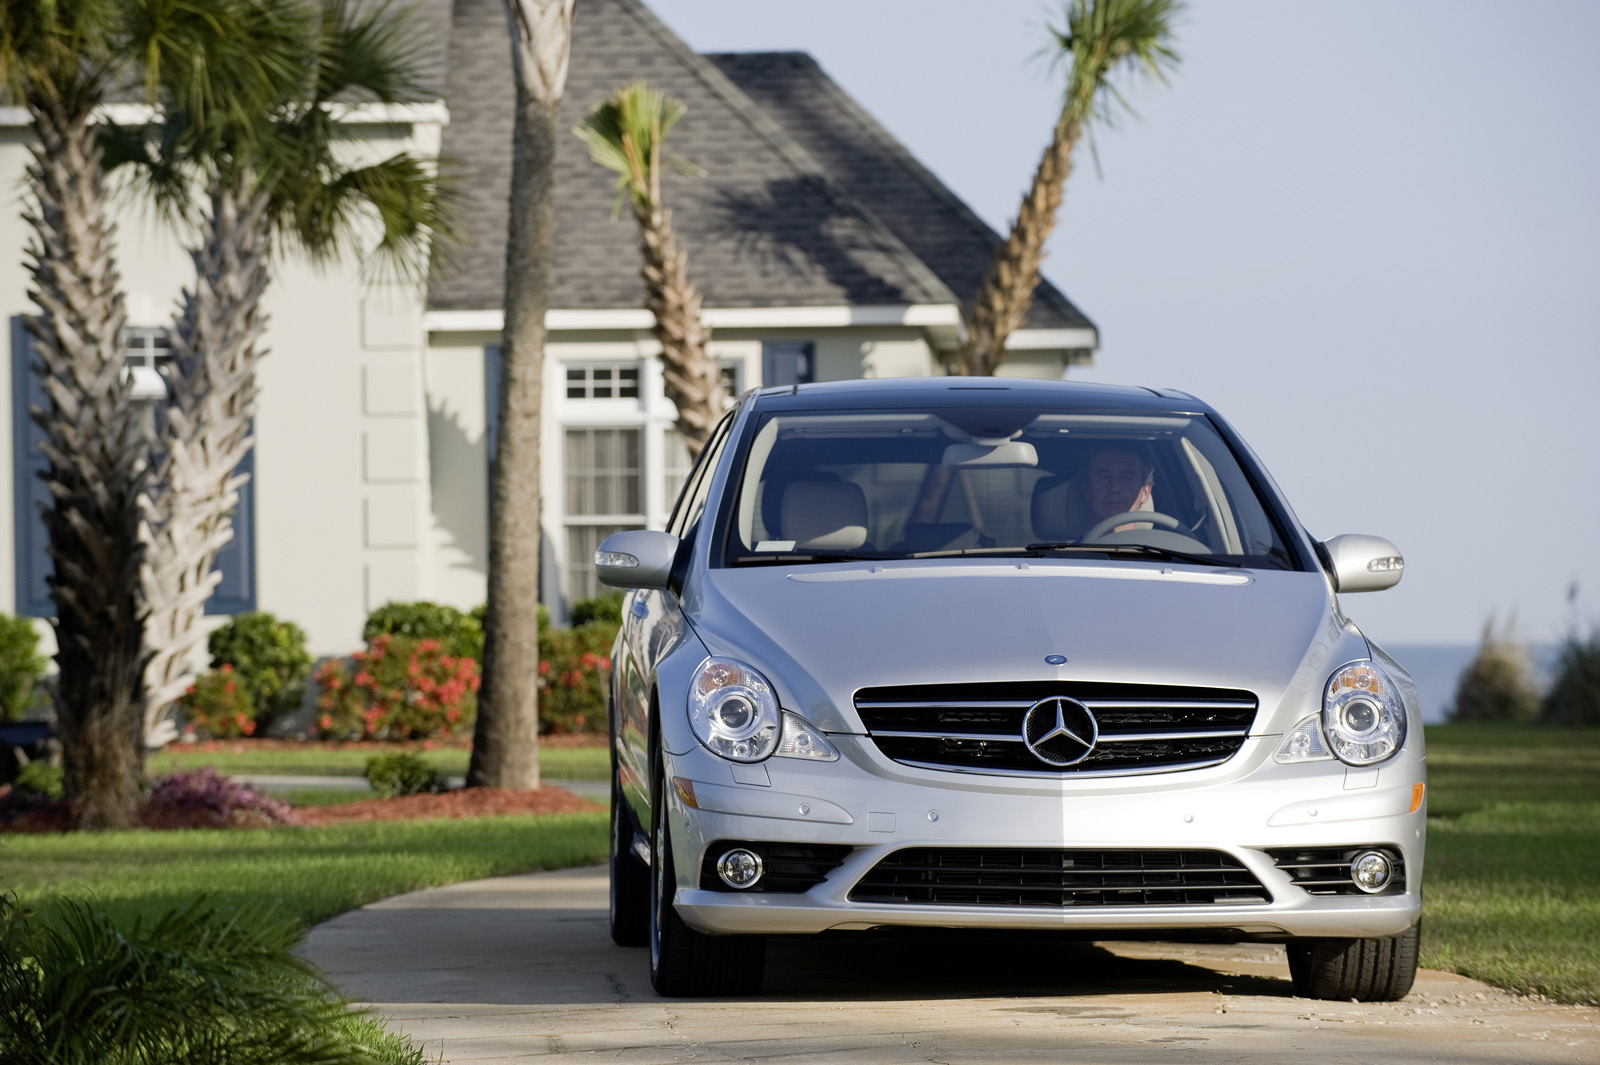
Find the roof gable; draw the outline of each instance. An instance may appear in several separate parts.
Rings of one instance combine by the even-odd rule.
[[[706,56],[820,162],[832,179],[851,191],[877,219],[888,227],[968,306],[975,297],[1001,238],[820,68],[809,53],[715,53]],[[1095,328],[1088,318],[1049,281],[1041,279],[1024,325],[1031,328]]]

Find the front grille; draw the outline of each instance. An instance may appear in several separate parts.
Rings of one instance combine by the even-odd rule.
[[[895,852],[878,863],[851,891],[850,899],[862,902],[1010,907],[1095,907],[1265,904],[1272,900],[1268,891],[1242,863],[1226,853],[1208,850],[1082,850],[971,848],[915,848]]]
[[[1138,773],[1199,768],[1222,763],[1239,751],[1255,718],[1258,700],[1250,691],[1161,685],[1058,682],[1008,682],[988,684],[920,685],[861,689],[854,704],[872,740],[887,757],[909,765],[992,773]],[[1061,695],[1083,703],[1095,715],[1100,736],[1092,752],[1080,762],[1062,768],[1040,760],[1026,747],[1022,734],[1024,716],[1037,701]]]
[[[852,848],[846,845],[798,844],[719,840],[709,845],[703,858],[700,886],[705,890],[784,893],[802,893],[825,880],[828,874],[842,863]],[[731,888],[722,881],[716,870],[717,862],[724,853],[735,847],[742,847],[760,855],[765,869],[764,875],[755,886],[743,890]]]
[[[1385,855],[1391,863],[1393,874],[1391,881],[1378,895],[1403,894],[1405,890],[1405,872],[1402,854],[1397,849],[1385,846],[1364,845],[1345,847],[1274,849],[1267,852],[1280,870],[1289,874],[1292,884],[1315,896],[1366,895],[1352,880],[1350,866],[1356,856],[1367,851],[1376,851]]]

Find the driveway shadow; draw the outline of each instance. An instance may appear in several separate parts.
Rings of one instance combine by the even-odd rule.
[[[1085,996],[1215,992],[1287,997],[1294,993],[1288,979],[1230,974],[1176,959],[1128,957],[1078,937],[1051,933],[1003,933],[955,930],[834,933],[811,937],[774,937],[769,941],[763,997],[802,997],[814,1001],[847,1000],[851,1001],[1008,996]]]

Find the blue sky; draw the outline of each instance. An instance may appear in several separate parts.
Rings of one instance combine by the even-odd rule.
[[[1577,617],[1585,627],[1600,620],[1600,453],[1593,410],[1600,378],[1600,78],[1600,4],[1574,0],[1506,4],[1469,0],[1197,0],[1184,17],[1176,39],[1184,60],[1169,86],[1130,85],[1137,114],[1095,134],[1099,163],[1080,155],[1044,271],[1100,325],[1103,345],[1088,379],[1184,388],[1211,402],[1247,437],[1314,536],[1364,531],[1392,538],[1408,558],[1406,578],[1391,592],[1344,597],[1345,609],[1380,643],[1472,642],[1489,616],[1515,617],[1518,635],[1535,642],[1558,640]],[[696,50],[805,50],[995,228],[1007,228],[1057,112],[1059,73],[1039,56],[1060,6],[1029,0],[645,0]]]

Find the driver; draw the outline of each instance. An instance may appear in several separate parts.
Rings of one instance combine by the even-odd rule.
[[[1091,455],[1082,480],[1082,490],[1092,516],[1091,525],[1121,513],[1152,509],[1153,466],[1146,454],[1131,444],[1112,442],[1099,446]],[[1125,531],[1137,527],[1134,522],[1117,527],[1114,531]]]

